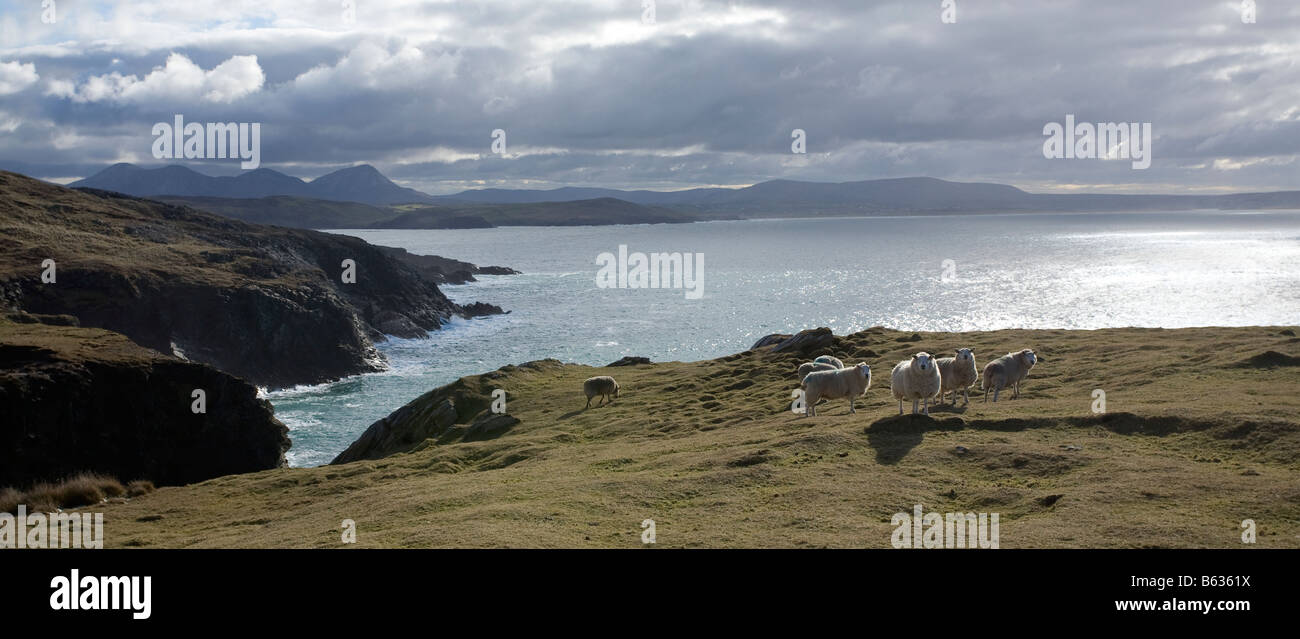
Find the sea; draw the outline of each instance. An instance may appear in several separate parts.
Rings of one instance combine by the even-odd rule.
[[[510,310],[509,314],[469,320],[456,319],[424,339],[391,339],[378,345],[391,366],[387,371],[350,377],[331,383],[273,391],[267,395],[294,442],[287,459],[294,467],[326,464],[375,421],[431,389],[462,377],[542,358],[600,366],[630,355],[665,362],[709,359],[746,350],[761,336],[823,326],[843,335],[878,325],[908,331],[960,331],[1014,328],[1068,328],[1293,325],[1300,323],[1300,211],[1166,212],[944,215],[769,219],[682,224],[427,230],[328,230],[377,244],[523,271],[517,276],[479,276],[477,282],[440,287],[455,302],[486,301]],[[675,265],[673,254],[693,267],[690,279],[658,278],[654,288],[635,287],[638,255],[649,261],[654,253]]]

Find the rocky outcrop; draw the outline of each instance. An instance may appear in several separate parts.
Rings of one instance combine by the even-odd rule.
[[[608,364],[605,367],[611,367],[632,366],[652,363],[648,357],[636,356],[626,356],[616,361]]]
[[[806,354],[826,348],[832,345],[834,338],[831,329],[824,327],[803,330],[793,336],[786,334],[775,334],[766,336],[757,341],[750,350],[775,345],[770,352],[774,353],[802,353]]]
[[[497,266],[477,266],[470,263],[434,255],[416,255],[402,248],[386,247],[379,246],[379,249],[386,254],[410,266],[425,278],[440,284],[460,284],[476,281],[474,275],[508,275],[519,274],[519,271],[507,267]]]
[[[390,335],[421,338],[453,317],[489,314],[501,310],[486,304],[467,310],[445,297],[434,279],[391,253],[395,250],[373,246],[357,238],[305,230],[255,225],[202,213],[197,210],[105,192],[73,190],[0,171],[0,235],[13,244],[0,255],[0,310],[75,316],[82,326],[103,328],[124,334],[140,345],[189,360],[206,363],[260,385],[274,388],[321,382],[385,367],[374,343]],[[48,259],[54,261],[53,281],[42,280]]]
[[[411,450],[426,440],[433,439],[437,444],[490,439],[503,435],[519,422],[518,418],[505,413],[491,413],[492,393],[497,387],[495,381],[515,371],[545,372],[565,367],[560,361],[548,359],[508,366],[481,375],[466,377],[428,392],[374,423],[330,464],[340,464],[369,459],[376,459]]]
[[[0,486],[26,486],[38,481],[53,481],[81,471],[101,472],[124,480],[146,479],[158,484],[186,484],[225,475],[263,470],[284,465],[284,454],[290,445],[286,427],[274,418],[270,403],[257,397],[256,389],[244,381],[203,364],[188,362],[143,348],[120,335],[102,330],[42,323],[45,318],[27,316],[27,324],[0,320],[0,462]],[[204,413],[194,413],[195,389],[204,391]]]

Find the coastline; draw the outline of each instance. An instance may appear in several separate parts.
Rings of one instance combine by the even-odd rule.
[[[1021,330],[913,335],[879,328],[835,338],[828,350],[850,362],[869,360],[876,378],[855,416],[840,402],[825,403],[815,419],[792,415],[787,406],[796,362],[814,352],[774,355],[763,348],[710,360],[605,368],[545,362],[466,377],[457,383],[472,389],[506,388],[517,424],[485,440],[439,442],[448,433],[413,442],[408,452],[336,466],[271,470],[172,488],[105,508],[108,547],[337,547],[339,521],[353,518],[362,532],[357,544],[372,547],[618,547],[639,545],[637,523],[648,516],[660,521],[660,545],[687,547],[888,547],[890,514],[918,502],[930,509],[1002,512],[1002,547],[1227,547],[1237,544],[1234,516],[1294,522],[1300,515],[1300,477],[1300,402],[1291,390],[1300,382],[1300,367],[1257,359],[1268,352],[1295,352],[1294,326],[1172,329]],[[1046,360],[1027,378],[1022,399],[936,411],[933,417],[898,417],[888,391],[887,364],[917,349],[942,352],[958,346],[974,346],[980,363],[1015,347],[1034,347]],[[596,373],[616,375],[624,394],[608,407],[582,411],[581,380]],[[1260,536],[1260,546],[1296,547],[1296,540],[1280,531]],[[1110,389],[1107,413],[1091,412],[1095,388]],[[1151,508],[1158,503],[1181,504],[1177,511]]]

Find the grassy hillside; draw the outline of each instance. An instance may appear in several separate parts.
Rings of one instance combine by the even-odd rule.
[[[359,547],[640,547],[641,520],[655,519],[659,547],[890,547],[891,516],[921,503],[927,511],[1001,513],[1001,547],[1241,547],[1239,524],[1249,517],[1259,524],[1259,547],[1300,547],[1300,346],[1294,328],[1043,330],[909,334],[878,328],[835,339],[831,347],[798,354],[772,353],[769,347],[708,361],[607,368],[541,362],[462,379],[455,393],[462,401],[485,406],[492,387],[509,391],[509,412],[522,421],[494,438],[478,441],[452,436],[411,442],[411,451],[376,460],[310,469],[284,469],[220,478],[104,506],[108,546],[183,547],[340,547],[340,521],[356,520]],[[1044,358],[1025,382],[1021,399],[935,410],[933,417],[899,417],[888,392],[888,372],[893,363],[918,350],[945,354],[958,347],[973,347],[981,364],[1012,349],[1032,347]],[[873,385],[853,416],[842,399],[824,404],[814,419],[788,411],[798,361],[826,352],[873,365]],[[610,405],[583,411],[582,380],[594,374],[613,374],[623,387],[622,397]],[[1107,392],[1107,414],[1092,413],[1094,388]],[[435,402],[439,392],[415,401]]]

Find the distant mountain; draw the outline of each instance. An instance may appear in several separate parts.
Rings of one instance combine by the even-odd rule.
[[[468,219],[480,219],[492,226],[555,226],[678,223],[698,221],[698,216],[665,208],[647,206],[609,197],[559,202],[472,204],[453,204],[423,207],[402,207],[402,213],[394,218],[373,224],[371,228],[461,228],[452,221]]]
[[[317,178],[308,184],[310,190],[307,195],[318,199],[361,202],[369,204],[384,205],[431,201],[432,197],[416,190],[398,186],[370,165],[361,165],[339,170]]]
[[[543,190],[486,189],[466,191],[435,199],[446,201],[470,201],[484,203],[560,202],[595,196],[612,197],[639,204],[690,212],[705,220],[727,215],[744,217],[842,215],[889,213],[954,213],[1052,211],[1103,211],[1276,208],[1300,209],[1300,191],[1214,195],[1033,194],[1009,185],[986,183],[963,183],[925,177],[910,177],[833,183],[773,180],[738,189],[706,188],[667,192],[570,188]]]
[[[150,169],[123,163],[114,165],[94,175],[70,184],[71,188],[86,187],[118,192],[139,197],[169,196],[194,197],[253,198],[275,196],[289,196],[362,203],[379,206],[404,203],[424,203],[434,201],[430,195],[394,184],[372,166],[362,165],[338,170],[309,182],[269,169],[262,168],[231,177],[210,177],[179,165]]]
[[[264,168],[231,177],[209,177],[180,166],[147,169],[120,163],[70,186],[99,188],[139,196],[254,198],[281,196],[385,206],[406,204],[426,206],[419,212],[400,206],[401,218],[393,217],[390,222],[414,228],[452,228],[529,224],[559,225],[638,222],[605,222],[612,219],[665,222],[746,217],[1057,211],[1120,211],[1209,209],[1300,208],[1300,191],[1210,195],[1034,194],[1012,186],[989,183],[961,183],[926,177],[893,178],[834,183],[774,180],[739,188],[701,188],[676,191],[624,190],[567,186],[548,190],[508,189],[469,190],[446,196],[434,196],[396,185],[369,164],[338,170],[309,182]],[[474,207],[512,205],[518,206],[586,202],[580,207],[547,207],[528,209],[479,209]],[[353,212],[349,226],[372,225],[380,220],[376,214]],[[320,228],[313,222],[258,217],[257,221]],[[252,214],[269,215],[260,204]],[[635,204],[652,210],[628,208]]]
[[[400,228],[415,229],[486,228],[497,226],[548,226],[677,223],[697,221],[696,215],[657,207],[650,207],[611,198],[558,202],[503,204],[462,203],[429,205],[411,204],[398,207],[382,207],[359,203],[286,196],[240,198],[154,196],[158,200],[171,204],[186,205],[211,213],[252,223],[311,229]]]

